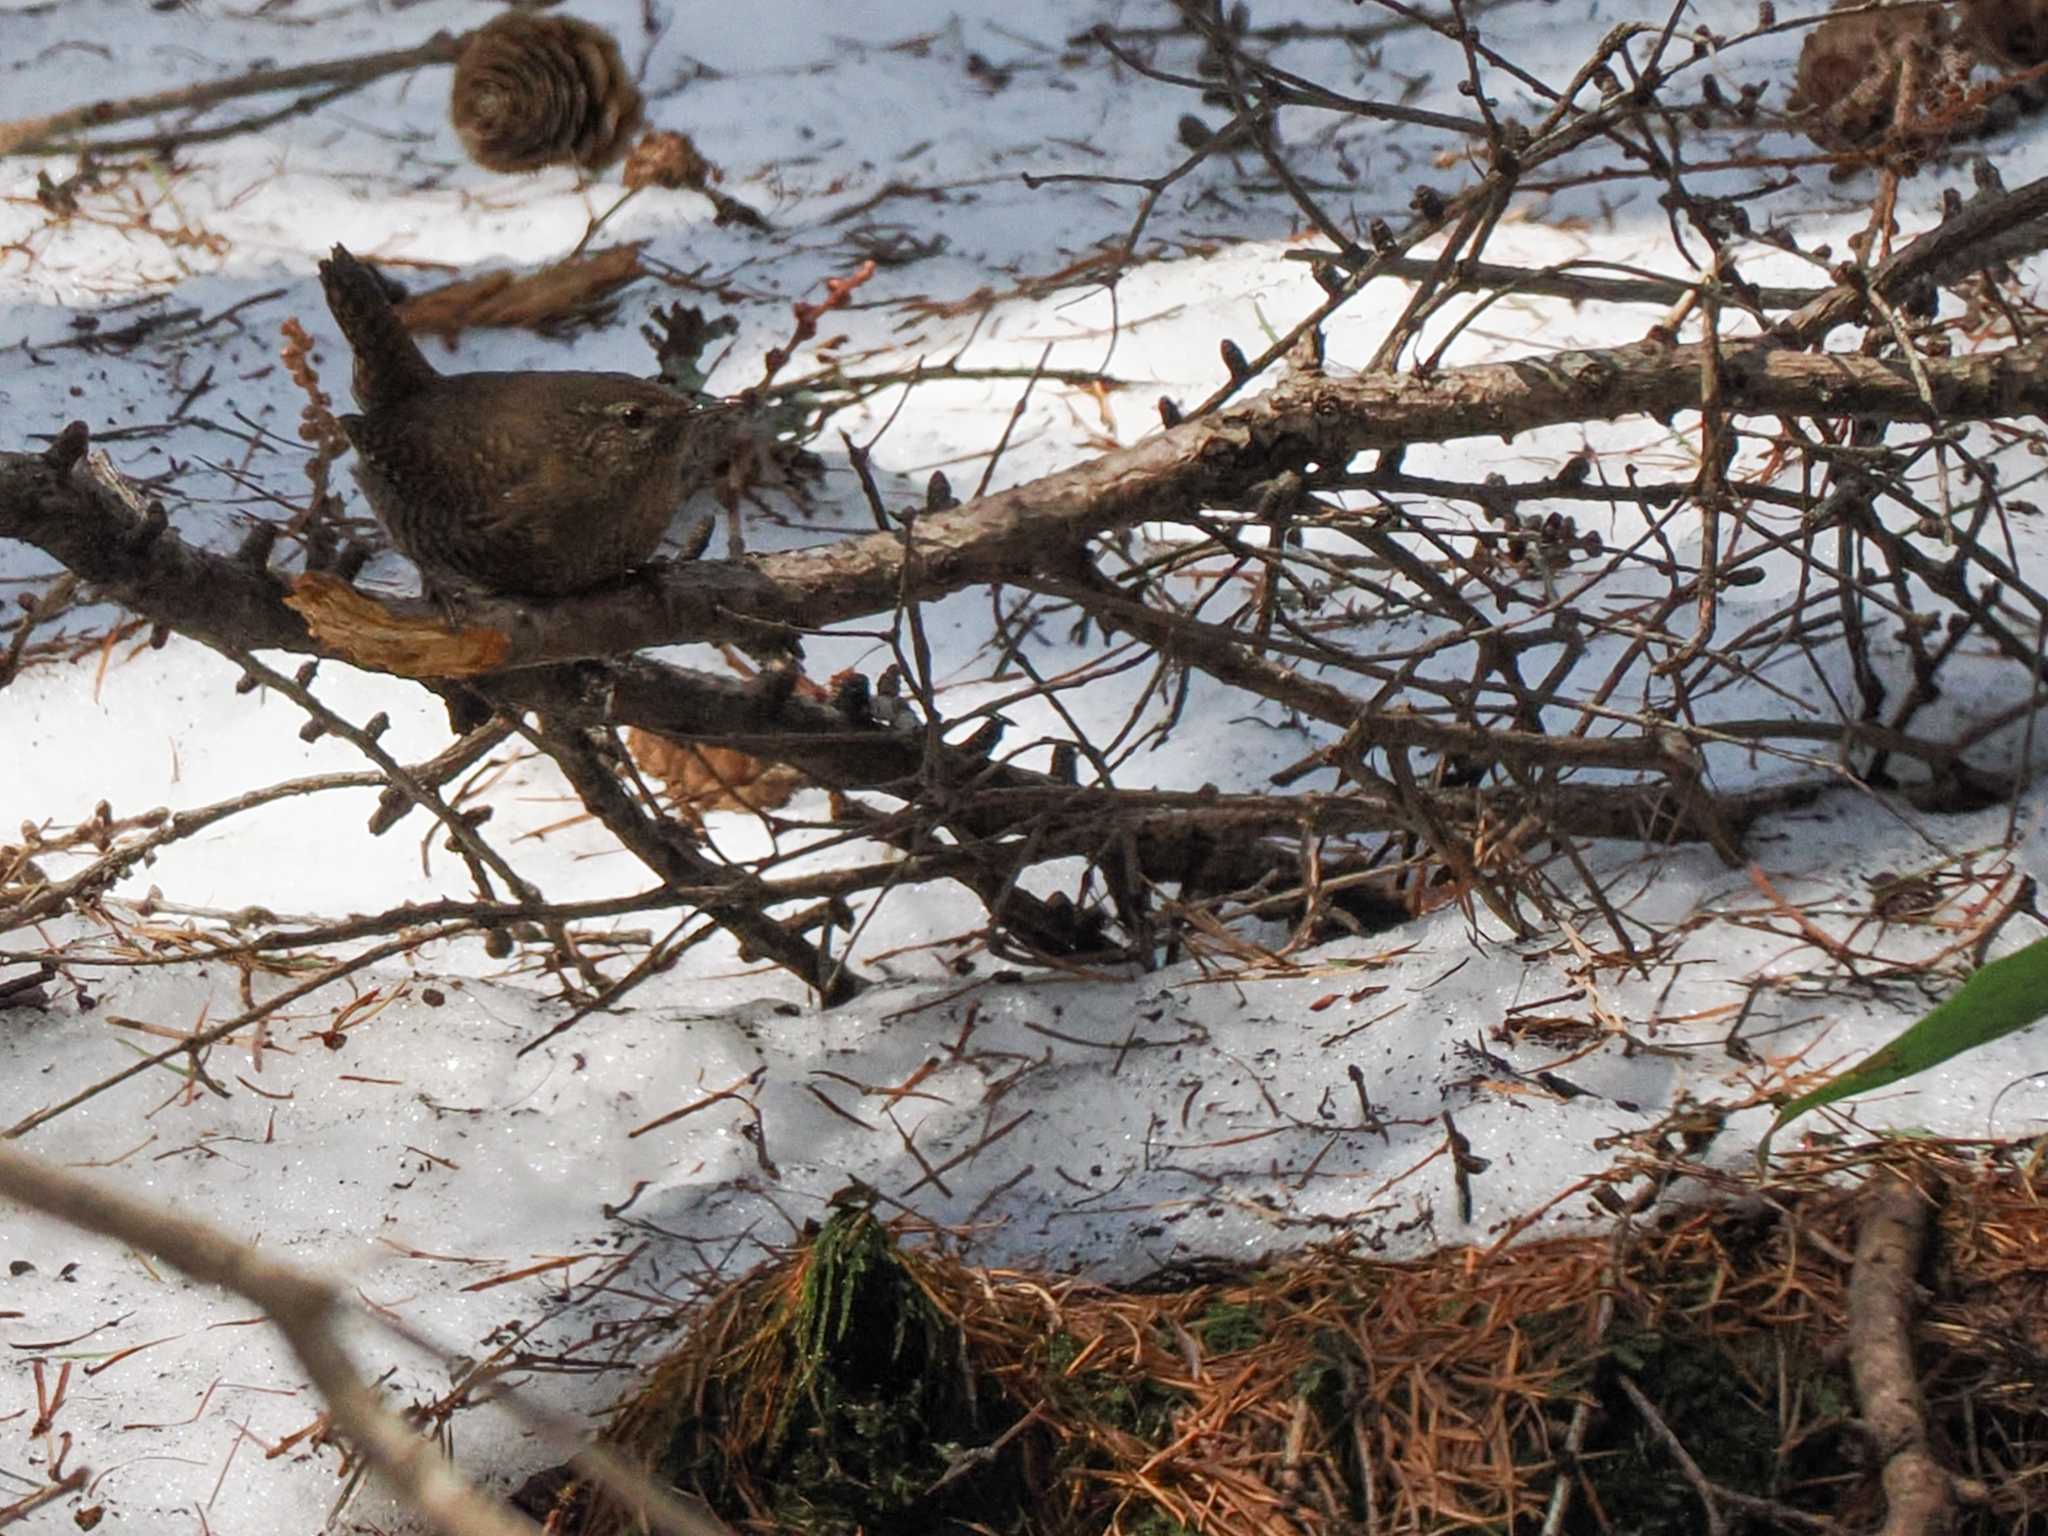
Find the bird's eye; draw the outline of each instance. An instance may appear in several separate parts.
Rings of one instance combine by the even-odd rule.
[[[628,404],[619,407],[616,413],[617,419],[629,429],[637,429],[644,425],[647,418],[645,410],[637,404]]]

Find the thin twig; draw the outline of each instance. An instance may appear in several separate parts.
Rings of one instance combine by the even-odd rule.
[[[290,67],[259,69],[225,79],[122,98],[108,98],[40,116],[0,123],[0,155],[56,153],[81,146],[75,137],[80,130],[176,111],[197,111],[235,98],[314,86],[336,86],[344,89],[324,93],[324,101],[389,75],[425,66],[454,63],[470,36],[439,32],[411,47]]]

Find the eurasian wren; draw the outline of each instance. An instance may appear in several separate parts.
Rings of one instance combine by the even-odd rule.
[[[454,588],[542,598],[582,592],[617,582],[653,556],[679,503],[707,474],[725,436],[712,422],[725,414],[650,381],[619,373],[568,371],[439,373],[400,322],[376,275],[338,244],[319,268],[328,306],[355,355],[353,390],[361,413],[339,419],[358,456],[356,476],[392,542],[419,567],[430,595],[446,598]]]

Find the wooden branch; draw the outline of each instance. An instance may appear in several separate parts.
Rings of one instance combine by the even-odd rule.
[[[1407,748],[1466,755],[1483,762],[1506,760],[1553,767],[1568,765],[1628,772],[1665,774],[1680,763],[1667,741],[1647,733],[1598,737],[1545,734],[1506,727],[1468,725],[1401,707],[1374,709],[1343,689],[1258,654],[1230,633],[1137,603],[1106,582],[1021,579],[1021,584],[1054,595],[1069,597],[1111,625],[1230,684],[1270,698],[1309,717],[1340,726],[1348,733],[1350,749]]]
[[[1624,1371],[1617,1375],[1618,1385],[1680,1468],[1682,1474],[1701,1500],[1705,1516],[1707,1536],[1727,1536],[1728,1525],[1717,1490],[1703,1472],[1684,1444],[1631,1375]]]
[[[657,580],[543,606],[507,601],[477,603],[468,622],[506,637],[495,665],[519,667],[698,641],[750,641],[778,633],[798,633],[1035,571],[1090,537],[1149,521],[1180,522],[1210,506],[1241,502],[1252,487],[1309,464],[1340,467],[1362,452],[1645,414],[1662,419],[1699,407],[1704,347],[1638,344],[1445,370],[1431,378],[1395,374],[1299,379],[1266,396],[1018,487],[982,496],[951,511],[918,517],[907,532],[886,531],[734,564],[705,561],[668,569]],[[1848,353],[1806,354],[1767,341],[1720,346],[1718,364],[1724,407],[1731,416],[1858,416],[1925,422],[1927,409],[1905,364]],[[2048,341],[1925,364],[1939,412],[1950,421],[2048,412]],[[393,611],[429,618],[428,605],[399,603]],[[4,491],[0,491],[0,535],[8,532]]]
[[[1341,465],[1364,451],[1638,414],[1666,417],[1699,406],[1704,348],[1639,344],[1446,370],[1429,379],[1395,374],[1298,380],[1268,396],[944,513],[919,517],[907,533],[888,531],[736,564],[703,562],[672,568],[655,580],[546,605],[482,600],[467,615],[471,628],[503,636],[479,666],[517,668],[691,642],[744,641],[817,628],[1044,568],[1050,554],[1141,521],[1176,521],[1304,464]],[[203,639],[300,651],[317,650],[303,621],[277,611],[275,578],[252,570],[221,586],[222,560],[173,542],[158,559],[138,560],[155,534],[109,497],[94,505],[69,474],[83,435],[65,458],[61,443],[44,456],[0,455],[0,535],[33,543],[118,601],[148,615],[175,608],[179,626]],[[1849,353],[1811,355],[1762,341],[1722,346],[1717,359],[1724,406],[1731,414],[1862,416],[1923,421],[1927,409],[1905,365]],[[2048,413],[2048,341],[1987,354],[1924,361],[1937,408],[1947,420]],[[397,603],[392,611],[428,619],[429,606]]]
[[[157,1257],[203,1281],[246,1297],[270,1316],[328,1404],[336,1427],[432,1527],[453,1536],[533,1536],[536,1526],[469,1486],[433,1441],[407,1426],[364,1381],[336,1337],[337,1325],[350,1308],[343,1289],[246,1245],[216,1226],[171,1211],[0,1144],[0,1196]],[[600,1444],[576,1449],[578,1465],[667,1536],[733,1536],[732,1530],[707,1509],[693,1508]],[[515,1391],[509,1405],[557,1442],[573,1445],[577,1437],[561,1435],[552,1416],[535,1413]],[[399,1326],[397,1331],[423,1349],[434,1348],[433,1342]]]
[[[825,787],[914,794],[927,770],[925,738],[852,722],[826,705],[793,696],[770,704],[759,689],[632,656],[609,665],[602,690],[575,692],[568,673],[536,668],[489,680],[483,691],[501,709],[552,713],[590,724],[629,724],[685,740],[711,742],[792,765]],[[1228,841],[1301,829],[1330,834],[1406,827],[1412,817],[1394,797],[1354,787],[1339,795],[1266,796],[1077,788],[1034,771],[944,749],[934,769],[955,784],[973,784],[973,794],[946,814],[971,836],[999,836],[1052,809],[1078,822],[1137,815],[1139,836],[1172,844],[1190,830],[1204,830]],[[1577,836],[1686,842],[1706,840],[1708,833],[1662,786],[1556,785],[1540,801],[1494,789],[1430,791],[1427,802],[1447,822],[1468,825],[1486,815],[1514,820],[1540,810],[1550,823]],[[1812,780],[1716,798],[1716,815],[1739,832],[1764,814],[1811,802],[1831,781]]]
[[[468,928],[468,924],[457,922],[423,932],[408,932],[386,943],[361,950],[228,1019],[200,1027],[164,1049],[141,1058],[56,1103],[39,1109],[0,1132],[0,1140],[16,1140],[121,1084],[182,1057],[196,1075],[202,1070],[201,1052],[243,1028],[272,1015],[347,976]]]
[[[1927,1196],[1900,1174],[1875,1175],[1866,1191],[1848,1296],[1848,1349],[1852,1376],[1864,1423],[1884,1460],[1882,1479],[1888,1510],[1879,1536],[1938,1536],[1952,1527],[1954,1496],[1950,1475],[1931,1451],[1912,1338],[1917,1273],[1926,1242],[1930,1203]]]
[[[134,611],[220,650],[271,649],[328,655],[285,601],[285,584],[263,567],[187,544],[151,515],[139,517],[99,479],[73,472],[85,447],[82,429],[42,455],[0,455],[0,533],[34,544]],[[634,725],[695,741],[716,743],[796,766],[815,782],[843,789],[907,787],[924,771],[924,739],[906,737],[800,697],[769,697],[759,687],[625,655],[607,663],[601,688],[554,667],[527,667],[481,680],[480,691],[505,710],[538,710],[594,724]],[[1490,755],[1501,748],[1495,733],[1406,711],[1373,711],[1344,691],[1289,671],[1207,632],[1120,599],[1112,617],[1228,679],[1359,731],[1360,741]],[[1703,832],[1690,816],[1672,814],[1658,790],[1558,795],[1548,808],[1560,829],[1582,836],[1656,836],[1689,841]],[[1667,765],[1662,748],[1639,737],[1553,738],[1509,732],[1531,761],[1660,772]],[[511,627],[515,645],[555,626],[592,637],[648,594],[632,589],[534,610],[511,604],[484,604]],[[790,585],[775,573],[800,556],[768,556],[753,566],[701,563],[674,573],[668,582],[700,584],[704,626],[726,628],[715,591],[770,593]],[[962,783],[979,775],[984,789],[1052,787],[1048,777],[1005,768],[990,779],[979,760],[962,760],[951,769]],[[630,622],[611,638],[623,649],[636,643]],[[1750,818],[1738,801],[1721,810],[1737,825]],[[1445,808],[1448,820],[1469,820],[1477,808]],[[1391,813],[1368,803],[1359,813],[1369,819]],[[800,613],[803,594],[793,591],[785,601]],[[899,537],[879,536],[890,551],[900,551]]]
[[[72,139],[79,130],[176,111],[196,111],[236,98],[316,86],[357,89],[385,76],[428,65],[453,64],[468,40],[468,34],[457,36],[443,31],[412,47],[285,68],[260,69],[228,78],[131,97],[103,99],[49,114],[0,123],[0,155],[57,153],[76,148],[93,148]],[[322,92],[317,99],[323,102],[342,92]]]
[[[712,888],[723,894],[703,898],[698,907],[740,941],[743,958],[767,958],[783,966],[816,991],[827,1006],[847,1001],[870,983],[843,961],[835,962],[763,909],[760,881],[717,864],[696,849],[677,823],[650,815],[635,803],[614,771],[578,727],[551,720],[529,738],[557,764],[585,806],[630,851],[666,883]]]
[[[1946,283],[2000,263],[2019,260],[2048,246],[2048,179],[1977,199],[1856,282],[1824,289],[1757,286],[1746,293],[1762,309],[1799,311],[1785,321],[1785,338],[1816,342],[1833,326],[1854,318],[1867,290],[1894,295],[1918,277]],[[1573,301],[1671,305],[1698,291],[1700,282],[1645,274],[1609,276],[1612,265],[1588,260],[1540,270],[1472,260],[1461,264],[1456,275],[1463,285]],[[1380,275],[1416,283],[1437,277],[1435,258],[1367,257],[1339,250],[1301,250],[1285,252],[1285,259],[1353,271],[1375,260]]]
[[[533,1536],[534,1525],[474,1491],[431,1441],[408,1428],[361,1377],[335,1335],[346,1306],[340,1288],[269,1257],[211,1225],[126,1194],[0,1144],[0,1195],[75,1226],[155,1255],[198,1279],[247,1297],[271,1317],[332,1411],[336,1426],[418,1514],[446,1536]]]
[[[1835,326],[1855,321],[1865,312],[1867,291],[1894,299],[1918,279],[1943,281],[1983,270],[1998,261],[2017,259],[2039,248],[2048,229],[2048,176],[2009,191],[1981,195],[1870,272],[1856,271],[1853,279],[1789,317],[1776,329],[1782,337],[1807,343],[1820,343]]]
[[[1521,295],[1564,299],[1574,303],[1623,303],[1668,307],[1698,292],[1699,281],[1650,275],[1607,275],[1635,270],[1592,258],[1539,269],[1472,260],[1460,264],[1456,276],[1463,285]],[[1434,257],[1371,258],[1340,251],[1310,249],[1284,251],[1282,259],[1352,271],[1377,258],[1380,276],[1417,283],[1436,279],[1439,263]],[[1753,295],[1761,309],[1794,310],[1831,296],[1832,289],[1759,286]]]
[[[171,534],[158,504],[138,516],[102,472],[82,465],[89,439],[83,423],[73,423],[41,454],[0,454],[0,538],[13,538],[43,550],[107,598],[215,648],[279,649],[302,654],[322,654],[303,622],[284,603],[285,583],[259,564],[200,549]]]
[[[43,455],[0,455],[0,534],[33,543],[122,605],[227,653],[264,648],[331,656],[287,604],[284,584],[269,571],[189,545],[150,518],[139,518],[97,481],[68,473],[55,448]],[[880,728],[850,722],[826,707],[790,697],[769,703],[754,687],[643,662],[619,661],[613,679],[614,705],[607,720],[731,746],[801,767],[822,782],[846,788],[879,786],[920,772],[914,749]],[[871,570],[901,555],[902,538],[886,534],[739,565],[701,562],[665,577],[663,592],[694,588],[690,629],[760,636],[762,625],[731,622],[732,601],[781,610],[792,628],[808,604],[799,578],[779,574],[794,560],[827,568],[845,546],[864,546],[849,557]],[[545,606],[499,601],[476,604],[471,621],[482,628],[503,623],[510,653],[558,649],[541,641],[564,639],[577,654],[618,656],[651,642],[637,630],[667,628],[662,593],[633,587]],[[1172,631],[1199,664],[1228,665],[1232,682],[1274,695],[1312,715],[1351,726],[1373,717],[1364,733],[1392,744],[1485,752],[1490,733],[1407,712],[1371,711],[1343,690],[1214,646],[1197,648],[1191,631]],[[1666,764],[1662,746],[1641,738],[1531,738],[1530,752],[1583,764],[1658,771]],[[505,707],[561,709],[577,696],[551,668],[515,665],[492,676],[482,692]],[[1174,622],[1133,605],[1121,615],[1127,627],[1172,628]],[[877,594],[883,608],[894,607],[894,593]],[[791,737],[821,738],[811,748]],[[360,655],[338,653],[361,666]]]
[[[15,901],[0,903],[0,932],[42,921],[68,909],[74,902],[94,900],[131,872],[138,863],[153,860],[161,849],[228,818],[284,799],[335,789],[377,787],[389,782],[381,772],[333,773],[294,779],[177,813],[155,813],[163,817],[151,832],[114,846],[70,876],[26,889]]]

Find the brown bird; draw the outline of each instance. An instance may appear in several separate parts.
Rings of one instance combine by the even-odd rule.
[[[319,268],[328,306],[355,355],[353,390],[361,413],[339,419],[358,456],[356,476],[392,542],[420,568],[428,594],[444,601],[461,590],[543,598],[573,594],[616,583],[652,557],[684,496],[708,477],[727,437],[717,424],[730,408],[703,405],[653,382],[620,373],[569,371],[439,373],[398,319],[378,277],[338,244]]]

